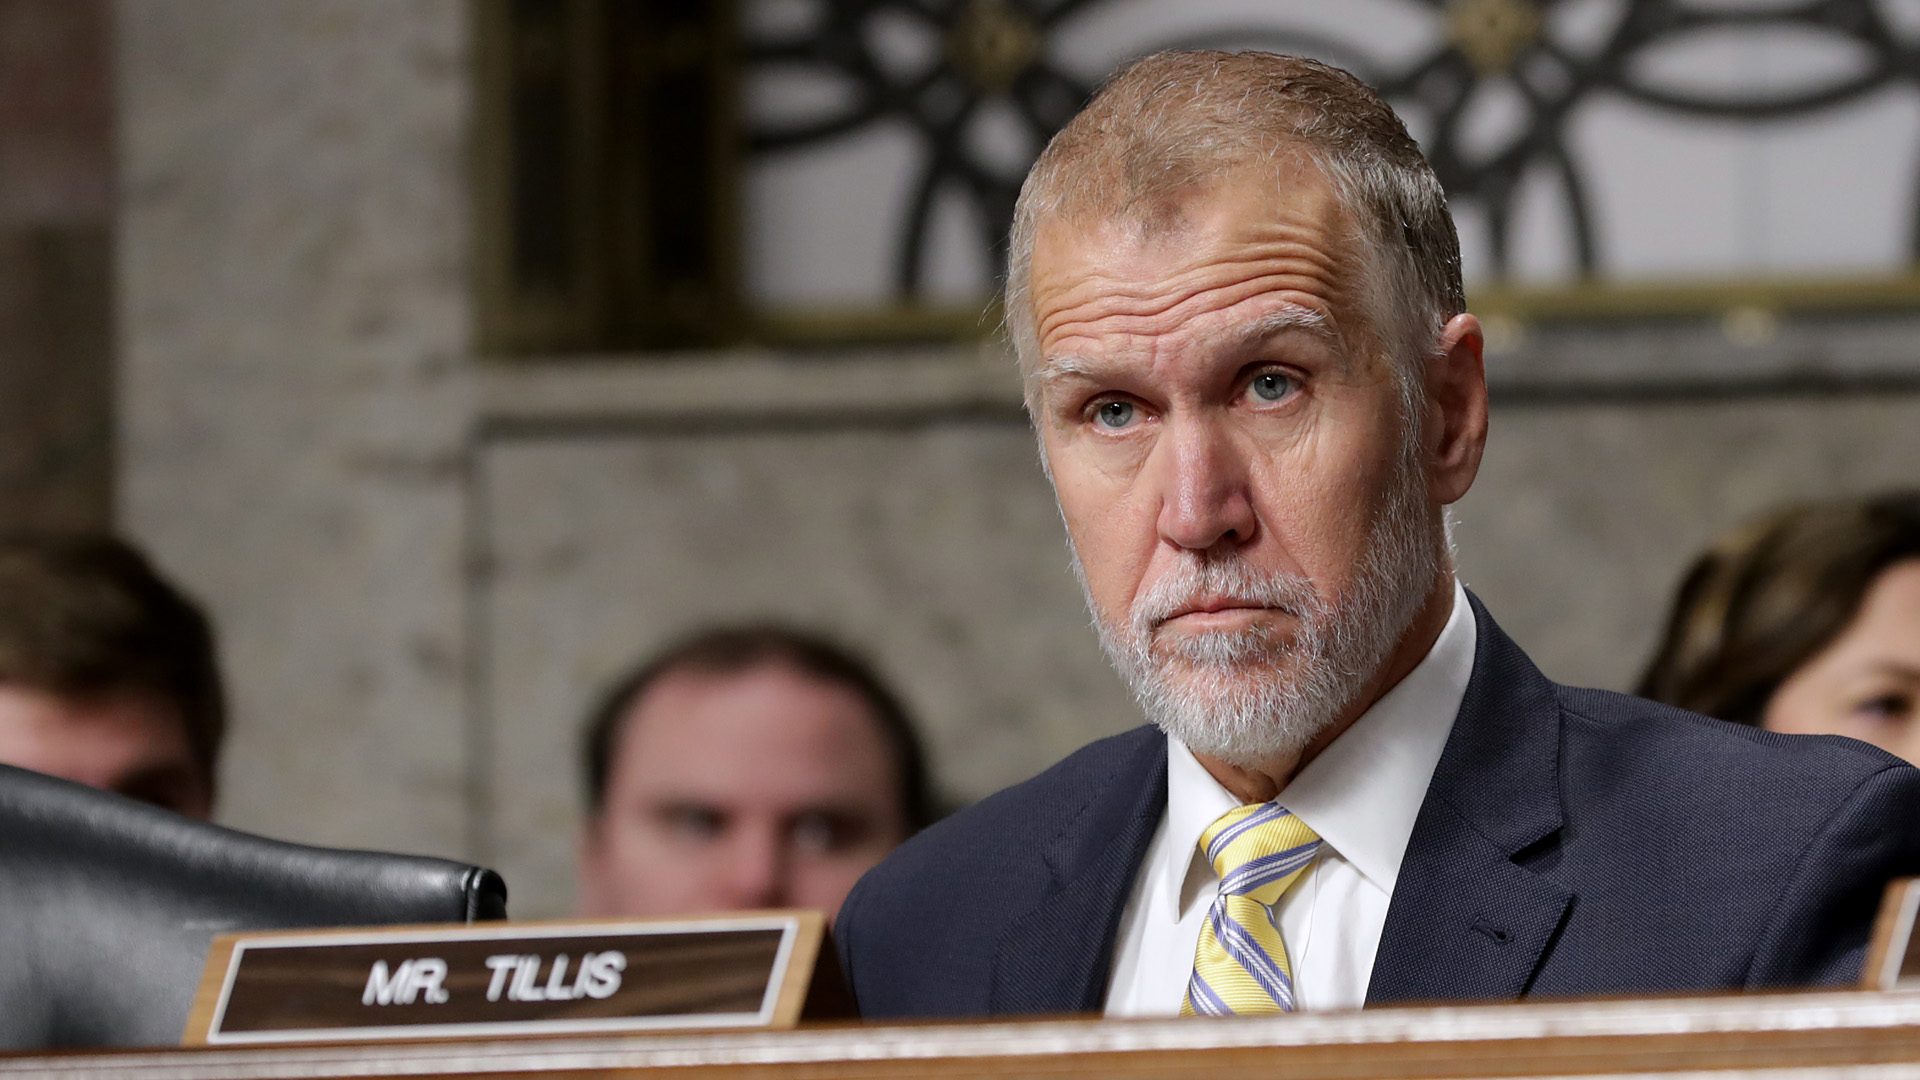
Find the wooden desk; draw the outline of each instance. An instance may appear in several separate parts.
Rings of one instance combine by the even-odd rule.
[[[835,1025],[793,1031],[456,1042],[184,1049],[0,1058],[0,1078],[40,1076],[53,1080],[289,1080],[293,1078],[450,1076],[616,1078],[654,1069],[664,1076],[784,1080],[897,1077],[998,1080],[1026,1077],[1283,1077],[1287,1080],[1384,1080],[1388,1078],[1637,1077],[1820,1080],[1920,1077],[1920,991],[1846,992],[1405,1009],[1236,1020],[1105,1021],[1084,1019],[893,1026]]]

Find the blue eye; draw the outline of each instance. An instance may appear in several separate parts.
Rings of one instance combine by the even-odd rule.
[[[1263,402],[1276,402],[1287,396],[1293,388],[1293,380],[1282,372],[1267,372],[1255,376],[1249,387],[1252,394]]]
[[[1134,418],[1136,410],[1132,403],[1124,401],[1108,401],[1098,406],[1096,416],[1101,426],[1111,429],[1127,428]]]

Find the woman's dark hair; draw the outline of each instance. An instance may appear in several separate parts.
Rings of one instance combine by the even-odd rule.
[[[1736,530],[1698,558],[1682,579],[1662,642],[1636,691],[1642,696],[1738,723],[1759,726],[1772,695],[1793,673],[1832,643],[1853,620],[1873,582],[1891,565],[1920,556],[1920,493],[1906,492],[1860,500],[1799,505],[1782,509]]]
[[[900,804],[910,834],[933,821],[935,809],[922,746],[903,705],[866,662],[852,652],[815,634],[774,623],[709,629],[686,637],[645,661],[614,682],[589,717],[584,733],[582,764],[588,812],[596,815],[603,808],[612,760],[622,723],[642,695],[656,682],[670,673],[730,674],[779,664],[818,680],[850,689],[864,702],[889,747],[898,779]]]

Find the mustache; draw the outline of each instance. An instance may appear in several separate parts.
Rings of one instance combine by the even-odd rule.
[[[1135,599],[1129,616],[1137,633],[1149,636],[1170,618],[1193,607],[1219,601],[1276,609],[1305,620],[1320,612],[1324,603],[1310,581],[1303,576],[1282,572],[1261,570],[1236,555],[1218,557],[1185,556]]]

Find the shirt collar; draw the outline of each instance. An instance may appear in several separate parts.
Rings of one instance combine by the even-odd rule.
[[[1450,618],[1428,653],[1416,667],[1290,781],[1277,799],[1376,886],[1390,895],[1419,810],[1465,694],[1477,643],[1477,627],[1463,587],[1456,582]],[[1240,801],[1217,782],[1178,739],[1169,738],[1167,823],[1169,840],[1189,854],[1189,872],[1212,873],[1196,856],[1201,833]],[[1179,913],[1185,882],[1183,874],[1169,874],[1169,910]]]

